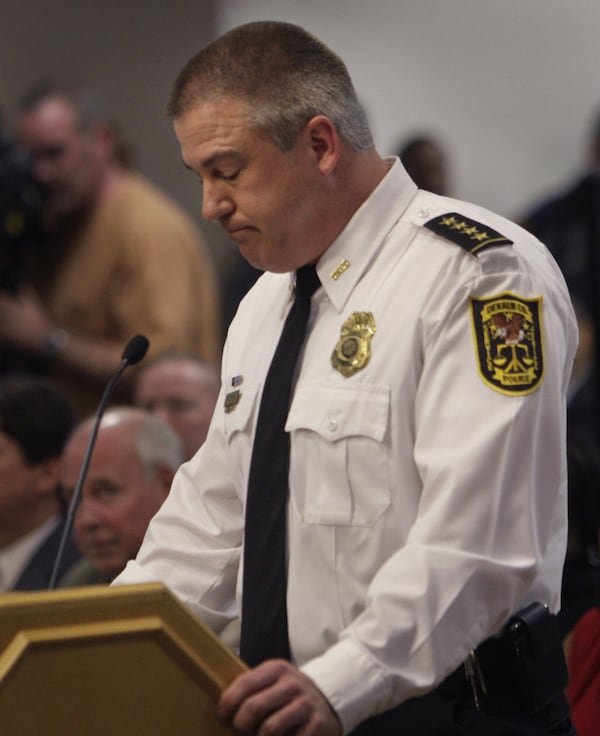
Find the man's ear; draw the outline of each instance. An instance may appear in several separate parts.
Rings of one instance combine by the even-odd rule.
[[[312,118],[307,124],[305,128],[311,148],[316,158],[319,168],[323,174],[329,174],[333,172],[337,164],[340,157],[341,142],[339,135],[335,126],[329,118],[323,115],[319,115]]]
[[[33,483],[34,482],[36,494],[41,496],[50,494],[55,492],[59,485],[60,481],[60,471],[61,469],[60,458],[50,458],[40,462],[35,467]]]
[[[174,471],[166,465],[162,464],[158,464],[155,469],[155,477],[156,485],[162,495],[166,498],[170,490],[174,475]]]
[[[101,122],[95,122],[90,124],[89,129],[89,136],[95,148],[103,158],[108,159],[114,155],[117,147],[117,138],[114,130],[107,123]]]

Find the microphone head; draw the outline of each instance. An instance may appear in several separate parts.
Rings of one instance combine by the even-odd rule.
[[[142,360],[148,350],[149,344],[149,340],[144,335],[139,334],[131,338],[124,350],[122,356],[122,361],[123,361],[130,365],[136,364]]]

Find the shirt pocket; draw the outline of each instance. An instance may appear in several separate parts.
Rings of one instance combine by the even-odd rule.
[[[343,387],[319,384],[305,384],[297,386],[285,428],[291,433],[292,461],[290,476],[290,491],[293,508],[302,521],[309,524],[359,526],[372,526],[390,505],[390,486],[389,475],[390,453],[389,445],[390,391],[389,386],[358,384],[351,387]]]

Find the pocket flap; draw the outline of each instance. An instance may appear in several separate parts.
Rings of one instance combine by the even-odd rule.
[[[285,430],[290,431],[304,429],[314,431],[329,441],[333,442],[353,436],[363,436],[381,442],[385,436],[389,420],[390,390],[389,386],[360,384],[350,387],[341,387],[331,384],[303,384],[297,386],[287,420]]]

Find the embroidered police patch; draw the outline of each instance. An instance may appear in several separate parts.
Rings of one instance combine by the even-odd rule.
[[[479,372],[484,382],[495,390],[508,395],[525,395],[533,392],[542,382],[544,369],[541,330],[541,306],[542,298],[526,299],[509,292],[505,292],[485,299],[471,298],[472,325],[478,362]]]
[[[490,247],[504,245],[511,245],[513,242],[493,229],[476,221],[470,219],[458,213],[446,213],[426,222],[424,226],[436,233],[459,245],[472,254],[476,255],[483,250]]]

